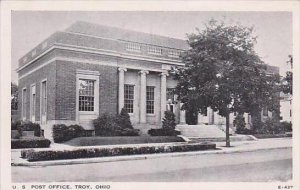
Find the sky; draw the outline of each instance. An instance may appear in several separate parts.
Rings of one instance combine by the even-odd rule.
[[[292,13],[288,12],[234,12],[230,11],[224,12],[199,11],[189,12],[165,11],[161,12],[155,11],[144,11],[138,12],[128,11],[124,12],[118,11],[111,12],[105,11],[83,12],[75,11],[69,12],[65,11],[61,12],[49,11],[12,11],[12,66],[11,70],[12,74],[12,82],[17,83],[17,74],[15,70],[18,68],[18,60],[42,41],[55,32],[63,30],[78,20],[101,24],[102,25],[113,26],[133,30],[166,36],[183,39],[187,39],[185,34],[196,33],[196,28],[203,29],[206,22],[212,18],[219,20],[223,20],[229,24],[239,23],[245,26],[254,27],[254,35],[258,37],[255,50],[265,63],[280,67],[280,73],[283,74],[290,68],[287,63],[288,55],[292,54]]]

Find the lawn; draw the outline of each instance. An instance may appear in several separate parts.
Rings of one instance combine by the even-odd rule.
[[[128,144],[135,144],[154,143],[158,143],[179,142],[183,142],[185,141],[181,138],[176,136],[123,136],[103,137],[98,136],[94,137],[81,137],[75,138],[69,141],[63,143],[65,144],[73,146],[88,146],[107,145]]]

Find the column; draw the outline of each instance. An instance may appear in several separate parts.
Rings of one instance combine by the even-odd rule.
[[[119,97],[118,102],[119,112],[120,114],[121,110],[124,106],[124,73],[128,70],[125,68],[118,68],[119,72]]]
[[[185,116],[186,118],[186,114],[185,110],[181,110],[181,108],[183,104],[184,103],[180,103],[180,124],[186,124],[186,120]]]
[[[146,123],[146,75],[150,72],[143,70],[142,70],[138,73],[140,73],[140,77],[141,81],[140,86],[140,123]]]
[[[167,94],[166,89],[166,78],[168,75],[168,73],[164,72],[160,74],[161,78],[161,97],[160,95],[161,101],[161,121],[162,121],[164,117],[164,113],[166,110],[166,92]]]
[[[204,116],[200,113],[198,113],[197,124],[199,125],[203,124],[203,118]]]
[[[208,124],[214,124],[214,112],[210,107],[206,109],[208,109]]]

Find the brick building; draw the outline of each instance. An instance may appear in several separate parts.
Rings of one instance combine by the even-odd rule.
[[[87,130],[94,130],[91,121],[100,114],[107,113],[116,114],[124,107],[129,113],[134,127],[147,129],[147,125],[153,125],[160,126],[164,111],[168,109],[175,112],[177,123],[186,124],[186,113],[180,110],[181,103],[175,101],[177,97],[171,93],[177,82],[167,75],[172,66],[185,66],[178,57],[181,53],[189,48],[187,43],[183,40],[104,26],[83,22],[76,22],[64,31],[60,31],[53,34],[25,55],[19,61],[19,66],[17,70],[19,78],[19,119],[40,123],[46,131],[51,125],[60,123],[71,124],[80,124]],[[224,124],[224,118],[220,117],[209,108],[206,116],[198,115],[196,123],[187,123],[192,124],[200,123],[217,124]],[[246,123],[251,119],[246,115]]]

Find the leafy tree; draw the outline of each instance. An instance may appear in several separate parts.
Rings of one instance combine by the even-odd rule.
[[[286,75],[282,80],[282,91],[283,93],[292,95],[293,93],[293,72],[289,71],[288,72],[287,70]],[[289,60],[286,62],[291,65],[291,68],[293,68],[293,56],[291,55],[289,55]]]
[[[12,83],[11,84],[11,109],[13,110],[17,110],[18,108],[18,86],[16,84]]]
[[[226,118],[226,146],[230,146],[229,131],[229,114],[233,112],[240,114],[249,113],[253,116],[259,117],[263,107],[267,107],[271,111],[278,110],[274,102],[278,100],[278,85],[280,81],[279,75],[271,75],[266,73],[266,66],[253,49],[257,39],[252,35],[253,28],[246,27],[239,25],[230,26],[212,19],[205,25],[205,29],[201,32],[198,28],[196,33],[188,35],[188,42],[190,48],[182,57],[185,67],[172,69],[171,73],[178,82],[177,86],[175,91],[180,101],[184,103],[181,109],[187,110],[190,107],[196,107],[197,111],[203,114],[206,113],[208,107],[210,107],[220,115]]]

